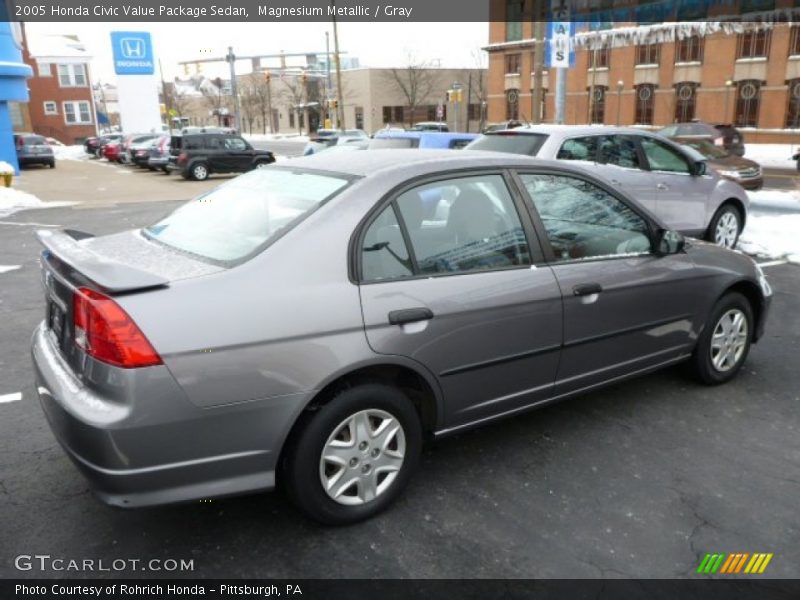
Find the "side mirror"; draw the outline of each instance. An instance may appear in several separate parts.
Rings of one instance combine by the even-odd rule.
[[[675,231],[666,229],[659,229],[657,233],[655,245],[655,255],[662,256],[676,254],[682,251],[685,246],[685,238],[679,233]]]
[[[707,170],[707,165],[705,161],[695,161],[692,166],[692,174],[695,176],[701,176],[706,174]]]

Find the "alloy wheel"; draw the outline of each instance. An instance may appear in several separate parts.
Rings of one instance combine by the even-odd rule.
[[[722,214],[717,222],[715,230],[714,239],[715,243],[726,248],[734,248],[739,232],[739,224],[737,215],[733,212],[729,210]]]
[[[403,465],[406,451],[406,440],[404,430],[398,419],[386,411],[375,409],[369,409],[355,413],[341,422],[329,437],[322,450],[319,467],[320,480],[327,495],[337,503],[350,506],[366,504],[385,493],[394,482]]]
[[[207,178],[208,172],[204,165],[196,165],[192,171],[194,178],[198,180],[203,180]]]
[[[717,372],[726,372],[732,369],[740,360],[746,348],[748,339],[748,321],[743,311],[736,308],[726,311],[715,325],[710,344],[711,363]]]

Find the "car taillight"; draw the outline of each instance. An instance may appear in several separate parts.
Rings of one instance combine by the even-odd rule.
[[[187,155],[185,152],[181,152],[178,157],[177,160],[178,163],[185,163],[187,159]]]
[[[89,355],[100,361],[124,368],[135,368],[162,364],[162,360],[139,328],[125,311],[111,298],[97,291],[83,287],[73,293],[73,321],[75,333],[75,343]]]

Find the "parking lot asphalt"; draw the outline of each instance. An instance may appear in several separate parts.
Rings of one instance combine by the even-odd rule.
[[[22,397],[0,403],[0,577],[78,576],[305,577],[406,577],[497,578],[692,577],[706,552],[769,552],[775,555],[763,577],[800,578],[800,375],[797,358],[800,347],[800,267],[780,264],[766,269],[776,294],[766,335],[754,348],[739,378],[722,387],[701,387],[676,367],[431,444],[407,492],[389,511],[368,522],[345,528],[322,528],[298,515],[279,492],[133,511],[105,507],[92,497],[85,482],[52,437],[36,398],[28,350],[31,334],[44,312],[33,230],[44,224],[101,234],[149,224],[180,203],[169,200],[157,202],[82,205],[16,213],[0,222],[0,264],[20,267],[0,274],[0,398]],[[21,554],[44,554],[67,559],[193,559],[194,570],[185,573],[17,571],[13,559]]]

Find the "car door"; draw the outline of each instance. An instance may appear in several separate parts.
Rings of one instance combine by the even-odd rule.
[[[542,254],[531,225],[530,216],[518,196],[512,196],[503,172],[487,172],[479,174],[450,176],[435,181],[414,183],[384,203],[359,239],[360,290],[366,336],[372,349],[379,354],[408,356],[428,368],[438,380],[445,397],[445,427],[451,428],[524,407],[550,397],[557,368],[561,342],[561,295],[551,268],[542,264]]]
[[[578,392],[599,384],[668,364],[690,354],[696,333],[693,329],[696,300],[691,290],[696,273],[691,259],[684,253],[659,256],[651,251],[651,225],[634,207],[606,187],[575,175],[519,172],[520,182],[535,209],[534,219],[542,238],[548,241],[545,250],[563,294],[563,348],[554,391],[556,395]]]
[[[691,164],[687,156],[666,142],[649,136],[640,136],[639,141],[657,190],[657,198],[655,214],[669,227],[679,231],[696,233],[705,229],[706,207],[715,185],[713,178],[703,175],[694,175]]]
[[[243,139],[239,137],[230,136],[225,138],[224,141],[226,160],[231,171],[244,171],[249,170],[252,165],[253,159],[253,151],[250,145]]]
[[[223,136],[211,134],[202,136],[204,140],[203,147],[209,165],[212,171],[217,172],[229,172],[231,169],[231,162],[224,140]]]

